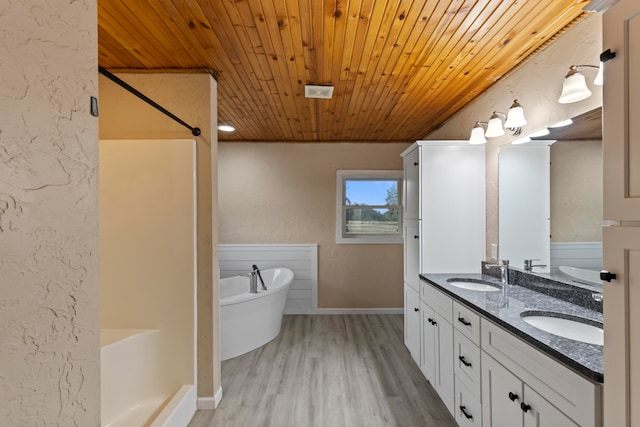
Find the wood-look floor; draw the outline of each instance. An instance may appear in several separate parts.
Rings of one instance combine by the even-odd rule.
[[[399,315],[320,315],[316,316],[285,316],[281,334],[273,341],[257,350],[222,363],[223,400],[215,411],[199,411],[188,427],[243,427],[247,426],[298,427],[339,427],[343,426],[366,427],[388,426],[409,427],[454,427],[455,422],[411,358],[403,342],[403,317]]]

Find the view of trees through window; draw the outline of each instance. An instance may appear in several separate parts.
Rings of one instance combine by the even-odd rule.
[[[396,234],[400,232],[399,217],[399,201],[398,194],[400,179],[346,179],[345,186],[346,230],[347,234]]]

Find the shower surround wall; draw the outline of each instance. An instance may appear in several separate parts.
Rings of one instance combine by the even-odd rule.
[[[201,136],[193,137],[190,131],[104,77],[99,77],[100,109],[100,139],[195,139],[197,155],[197,273],[198,357],[197,364],[199,404],[201,408],[213,406],[214,397],[221,397],[221,380],[218,338],[218,261],[217,257],[218,235],[217,215],[211,215],[218,210],[217,185],[217,82],[208,74],[167,74],[159,73],[145,74],[120,73],[116,75],[191,125],[202,130]]]
[[[98,223],[97,203],[98,119],[89,115],[90,97],[97,96],[97,5],[95,1],[44,0],[37,2],[3,0],[0,7],[0,214],[0,424],[10,426],[98,426],[100,421],[99,380]]]

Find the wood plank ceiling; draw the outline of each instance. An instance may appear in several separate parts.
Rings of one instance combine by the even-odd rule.
[[[218,79],[218,121],[234,124],[236,133],[218,133],[221,141],[375,141],[379,142],[410,141],[422,138],[569,25],[582,18],[586,0],[148,0],[99,0],[99,65],[113,71],[158,71],[183,72],[202,68],[214,72]],[[334,85],[335,89],[332,100],[304,98],[304,84]]]

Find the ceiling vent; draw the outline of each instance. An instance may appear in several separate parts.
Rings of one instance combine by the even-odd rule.
[[[305,97],[310,98],[331,99],[333,93],[334,87],[329,85],[305,85]]]

